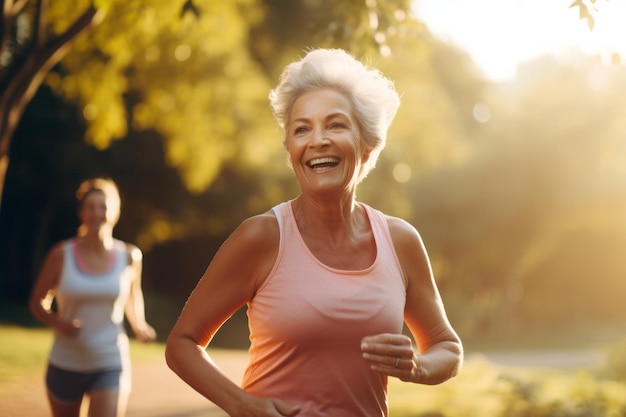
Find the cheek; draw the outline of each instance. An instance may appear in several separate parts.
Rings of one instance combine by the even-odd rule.
[[[297,141],[289,140],[284,143],[289,163],[293,165],[293,161],[297,161],[300,157],[303,151],[303,147],[298,145]]]

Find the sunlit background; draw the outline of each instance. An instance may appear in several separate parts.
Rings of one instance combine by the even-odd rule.
[[[626,1],[597,1],[597,8],[602,11],[595,16],[593,31],[589,30],[587,22],[579,19],[579,8],[567,8],[574,3],[570,0],[513,0],[503,1],[481,0],[415,0],[412,7],[417,17],[426,23],[434,35],[465,50],[489,79],[495,81],[511,81],[515,79],[518,65],[547,54],[565,58],[582,54],[597,56],[605,63],[611,63],[615,52],[626,57],[626,26],[624,20],[626,13]]]
[[[499,349],[586,349],[611,346],[624,338],[626,290],[626,117],[626,2],[566,0],[418,0],[368,1],[282,0],[194,1],[197,11],[181,6],[186,2],[113,1],[103,21],[77,39],[64,59],[50,70],[25,111],[12,138],[0,216],[0,320],[32,327],[33,323],[24,306],[45,252],[54,242],[72,236],[77,227],[73,192],[83,177],[110,175],[121,185],[123,211],[116,233],[119,238],[137,243],[144,252],[144,277],[148,314],[163,338],[218,245],[243,219],[297,195],[298,191],[281,146],[281,133],[271,117],[266,97],[284,66],[311,47],[341,47],[370,62],[394,80],[403,100],[379,163],[360,188],[358,198],[386,212],[405,218],[421,230],[450,319],[471,353]],[[48,18],[51,33],[61,33],[89,2],[51,2]],[[245,316],[241,311],[219,332],[216,346],[247,347]],[[5,88],[16,73],[9,70],[12,58],[28,52],[16,38],[29,38],[26,24],[3,54],[1,80]],[[497,416],[465,409],[445,414]],[[550,415],[527,409],[527,414],[501,414],[533,417]],[[488,378],[479,365],[475,375]],[[583,4],[591,14],[581,15]]]

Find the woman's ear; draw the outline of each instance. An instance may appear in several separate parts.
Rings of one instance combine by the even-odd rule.
[[[366,148],[363,153],[362,157],[361,158],[361,163],[364,165],[368,162],[371,155],[371,150],[370,148]]]

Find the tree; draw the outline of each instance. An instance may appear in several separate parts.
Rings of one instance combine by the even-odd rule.
[[[90,3],[64,30],[52,34],[48,29],[47,13],[49,0],[40,0],[33,2],[25,0],[0,0],[0,175],[0,202],[9,158],[10,141],[26,106],[44,80],[45,74],[65,56],[79,35],[100,21],[104,15],[104,10]]]
[[[268,204],[293,194],[292,178],[287,168],[279,130],[272,120],[267,99],[269,88],[276,82],[279,69],[310,47],[342,47],[362,57],[367,53],[376,61],[388,49],[386,39],[406,20],[408,1],[398,0],[383,3],[321,0],[317,2],[284,0],[185,1],[109,0],[105,19],[91,31],[76,39],[63,60],[45,75],[45,87],[40,89],[33,107],[27,108],[28,122],[20,125],[13,142],[11,179],[26,181],[30,184],[12,182],[6,189],[4,221],[6,228],[0,233],[4,249],[1,275],[11,288],[3,296],[25,294],[41,259],[50,243],[73,233],[73,188],[84,175],[107,174],[117,179],[125,196],[123,217],[116,231],[149,252],[156,245],[200,236],[218,239],[246,215],[266,209]],[[49,34],[63,33],[91,3],[85,0],[51,2],[45,16]],[[55,116],[54,130],[41,122]]]
[[[276,136],[272,125],[258,121],[269,119],[265,103],[268,86],[267,74],[277,68],[271,63],[285,51],[286,39],[301,39],[315,42],[305,46],[319,46],[323,43],[338,46],[363,45],[385,47],[384,32],[395,25],[399,11],[408,12],[408,0],[397,0],[383,4],[323,0],[318,3],[273,0],[193,1],[164,2],[143,0],[81,0],[62,2],[5,0],[1,2],[3,13],[3,55],[8,63],[2,74],[3,90],[0,159],[0,182],[4,181],[11,136],[27,103],[47,75],[47,82],[58,95],[80,105],[88,125],[86,141],[101,149],[108,147],[113,140],[125,137],[130,123],[137,130],[155,129],[166,138],[167,162],[179,170],[188,188],[194,192],[205,190],[217,176],[224,162],[235,159],[246,164],[265,164],[269,154],[281,145],[259,142],[259,134],[266,138]],[[100,21],[106,5],[107,15],[89,37],[77,38],[79,34]],[[50,69],[64,57],[59,70],[49,73]],[[277,17],[281,19],[279,25],[270,24]],[[31,31],[29,21],[37,29]],[[295,22],[307,22],[298,26]]]

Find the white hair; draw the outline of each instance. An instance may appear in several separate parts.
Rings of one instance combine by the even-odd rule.
[[[302,94],[310,91],[328,88],[336,90],[345,95],[351,103],[360,129],[362,143],[358,145],[371,152],[360,179],[365,177],[375,165],[379,155],[386,143],[387,131],[399,107],[400,100],[392,82],[376,69],[369,68],[343,50],[337,49],[315,49],[308,52],[304,58],[288,65],[281,74],[278,86],[270,92],[269,99],[274,116],[280,127],[284,129],[294,103]]]

